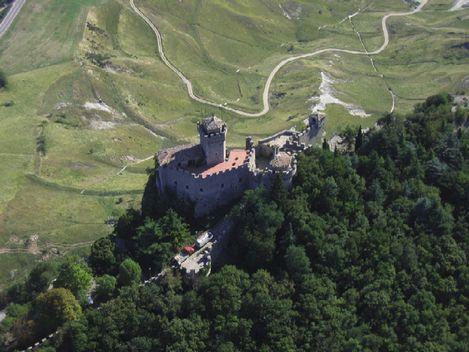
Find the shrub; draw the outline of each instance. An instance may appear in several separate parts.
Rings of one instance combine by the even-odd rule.
[[[140,282],[142,272],[140,267],[138,263],[129,258],[122,262],[119,268],[119,274],[118,281],[121,286],[128,286]]]
[[[0,70],[0,88],[4,88],[6,87],[8,82],[7,83],[7,78],[4,72]]]

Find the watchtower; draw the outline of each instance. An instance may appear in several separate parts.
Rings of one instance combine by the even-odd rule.
[[[227,126],[222,120],[215,116],[211,116],[198,123],[198,128],[200,139],[200,144],[204,152],[207,166],[212,166],[224,162],[226,155],[226,142]]]

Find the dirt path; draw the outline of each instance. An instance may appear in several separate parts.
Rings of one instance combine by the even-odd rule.
[[[363,49],[370,61],[372,67],[376,74],[378,74],[382,79],[391,97],[391,102],[392,100],[390,112],[391,114],[395,111],[396,105],[396,96],[393,91],[391,87],[388,83],[384,76],[378,69],[376,65],[372,56],[370,56],[367,48],[360,32],[357,30],[353,20],[354,15],[350,16],[349,17],[349,21],[351,25],[353,30],[357,36],[361,44]]]
[[[293,62],[300,60],[314,57],[324,53],[344,53],[354,55],[377,55],[384,51],[389,44],[390,38],[387,22],[389,18],[409,16],[420,12],[425,5],[430,1],[428,0],[421,0],[420,5],[412,11],[406,12],[391,12],[384,16],[382,20],[382,26],[384,41],[381,47],[375,51],[367,52],[335,48],[329,48],[318,50],[314,52],[290,57],[280,62],[271,72],[265,84],[263,94],[263,109],[259,112],[255,113],[247,112],[221,104],[215,103],[200,97],[194,93],[192,82],[168,60],[164,52],[162,36],[159,30],[147,16],[135,5],[134,0],[129,0],[132,8],[150,27],[156,36],[159,55],[166,66],[172,70],[181,80],[186,86],[188,94],[190,98],[200,103],[223,109],[237,114],[241,116],[250,117],[259,117],[267,114],[270,110],[270,91],[272,83],[278,72],[285,66]]]
[[[69,250],[79,248],[87,247],[91,245],[95,241],[85,241],[87,242],[82,242],[71,244],[47,243],[42,246],[37,246],[25,248],[16,248],[0,247],[0,254],[14,254],[27,253],[36,255],[40,253],[44,250],[51,248],[59,248],[63,250]]]
[[[116,175],[120,175],[121,174],[130,166],[134,166],[142,163],[152,159],[156,156],[153,155],[146,158],[133,163],[128,164],[123,167]]]

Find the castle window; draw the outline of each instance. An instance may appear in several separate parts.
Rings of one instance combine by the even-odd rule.
[[[203,192],[203,188],[200,188],[200,192]]]
[[[240,184],[243,180],[242,178],[239,178],[239,179]]]
[[[221,188],[224,188],[224,184],[221,184]]]
[[[176,181],[174,181],[174,184],[177,185],[179,183]]]
[[[188,189],[189,189],[189,185],[186,185],[185,188]]]

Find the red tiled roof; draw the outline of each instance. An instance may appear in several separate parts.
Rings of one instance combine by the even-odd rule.
[[[206,177],[212,175],[216,173],[225,171],[234,168],[238,167],[244,164],[248,155],[247,151],[243,149],[235,149],[230,151],[228,159],[225,162],[215,165],[200,172],[201,177]]]

